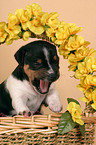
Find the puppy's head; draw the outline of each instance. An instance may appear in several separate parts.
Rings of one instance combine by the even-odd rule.
[[[20,65],[23,67],[24,71],[28,78],[30,83],[38,92],[42,94],[46,94],[49,90],[51,83],[55,81],[59,78],[59,58],[57,54],[56,47],[56,46],[48,42],[39,40],[40,41],[35,41],[28,44],[22,47],[18,50],[14,56],[15,56],[15,58],[19,64]]]

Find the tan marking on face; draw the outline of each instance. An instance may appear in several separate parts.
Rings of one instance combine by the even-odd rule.
[[[41,64],[42,63],[42,59],[38,59],[37,62]]]
[[[32,82],[35,78],[39,79],[45,76],[46,74],[46,70],[45,69],[41,69],[34,71],[29,68],[29,65],[24,65],[24,71],[28,77],[29,78],[29,82],[32,83]]]
[[[56,60],[57,58],[57,56],[54,56],[53,59]]]
[[[30,81],[34,80],[34,74],[35,72],[29,69],[29,65],[24,65],[24,71],[28,77],[29,78],[29,82]]]

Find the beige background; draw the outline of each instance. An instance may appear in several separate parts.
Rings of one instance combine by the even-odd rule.
[[[19,8],[25,8],[26,4],[31,5],[32,3],[36,3],[39,4],[42,8],[42,10],[50,13],[51,12],[55,12],[55,11],[59,13],[59,18],[62,22],[63,19],[66,23],[75,23],[79,26],[81,26],[83,27],[83,31],[78,34],[82,36],[83,36],[85,40],[87,40],[91,42],[90,47],[91,49],[91,47],[96,49],[96,36],[95,38],[96,32],[96,0],[0,0],[0,21],[5,21],[7,22],[8,13],[10,12],[14,14],[16,9]],[[74,98],[78,100],[78,98],[83,96],[83,93],[79,91],[76,87],[76,85],[80,82],[72,77],[73,73],[68,71],[68,64],[67,60],[62,59],[62,56],[60,56],[60,69],[61,75],[60,79],[56,82],[56,87],[59,93],[60,99],[62,103],[63,107],[63,111],[65,111],[67,106],[67,98],[70,97]],[[1,45],[0,48],[0,82],[1,82],[7,78],[11,73],[17,65],[17,63],[14,58],[14,53],[23,45],[33,40],[29,39],[29,41],[25,42],[21,40],[16,41],[15,40],[13,44],[8,46],[5,44]],[[47,108],[43,108],[44,112],[46,113],[50,113],[49,109]],[[82,110],[84,107],[84,103],[80,101],[80,102],[82,105]]]

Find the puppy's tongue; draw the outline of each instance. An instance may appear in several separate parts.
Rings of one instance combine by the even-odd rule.
[[[42,93],[47,92],[49,83],[50,82],[46,81],[40,80],[40,89]]]

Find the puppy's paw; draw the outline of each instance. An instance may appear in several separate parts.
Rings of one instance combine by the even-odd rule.
[[[62,109],[62,107],[61,103],[56,100],[52,100],[49,104],[49,108],[51,111],[59,113]]]
[[[25,117],[29,117],[33,115],[33,112],[31,111],[22,111],[24,112],[19,112],[19,115],[21,115]]]

